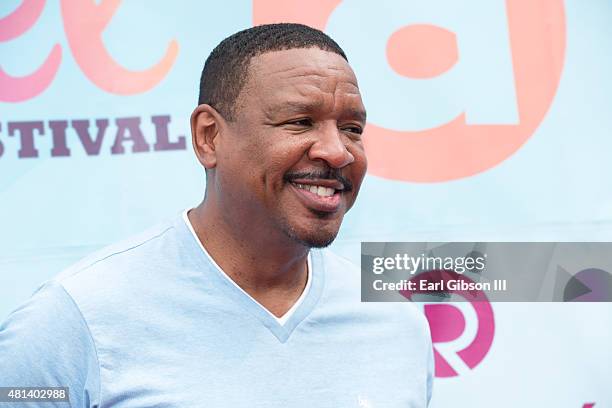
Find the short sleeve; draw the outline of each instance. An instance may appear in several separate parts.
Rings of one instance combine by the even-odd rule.
[[[73,300],[59,283],[49,283],[44,285],[24,304],[12,313],[0,327],[0,387],[69,387],[70,405],[66,402],[45,402],[46,407],[99,407],[99,392],[100,388],[99,369],[95,346],[86,323]],[[37,406],[41,404],[20,402],[14,405],[20,407]]]

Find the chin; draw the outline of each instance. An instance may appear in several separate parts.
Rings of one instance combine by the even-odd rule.
[[[323,248],[329,246],[335,239],[338,233],[330,234],[325,234],[317,233],[313,234],[297,236],[291,237],[293,238],[305,246],[312,248]]]
[[[309,228],[289,228],[285,231],[289,237],[295,241],[309,248],[323,248],[329,246],[335,239],[339,230],[339,225],[335,226],[328,225],[327,228],[317,228],[314,224]]]
[[[317,212],[309,210],[306,216],[294,217],[282,217],[278,225],[284,232],[288,238],[301,245],[310,248],[323,248],[328,246],[336,239],[345,214],[338,212],[334,213],[324,212]]]

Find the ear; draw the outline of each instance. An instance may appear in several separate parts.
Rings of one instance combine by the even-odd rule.
[[[191,121],[192,142],[195,153],[201,164],[207,169],[215,168],[217,163],[217,148],[220,141],[219,134],[224,124],[224,120],[218,112],[212,107],[206,104],[202,104],[195,108],[191,116],[190,123]]]

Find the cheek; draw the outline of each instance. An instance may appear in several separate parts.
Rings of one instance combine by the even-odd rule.
[[[307,145],[302,142],[296,143],[289,139],[271,144],[267,147],[265,159],[261,162],[267,175],[273,179],[268,181],[284,184],[283,179],[284,175],[289,172],[307,166],[301,165],[307,155],[306,153],[308,149]]]
[[[250,167],[242,170],[254,190],[256,190],[262,200],[278,203],[278,194],[282,192],[286,187],[284,176],[295,167],[301,160],[303,156],[299,149],[296,149],[286,143],[273,143],[272,140],[268,146],[254,146],[253,153],[249,159]]]
[[[355,159],[352,165],[353,167],[352,172],[355,179],[353,183],[358,183],[360,184],[366,173],[367,169],[367,158],[364,151],[363,147],[356,147],[351,149],[351,153]]]

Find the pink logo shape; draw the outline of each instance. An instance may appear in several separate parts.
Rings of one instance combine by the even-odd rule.
[[[0,101],[5,102],[20,102],[35,97],[44,91],[52,82],[58,70],[61,60],[61,48],[59,44],[55,44],[53,48],[43,64],[31,74],[21,77],[15,77],[8,74],[0,67]],[[40,16],[45,6],[45,0],[24,0],[22,4],[10,14],[0,20],[0,41],[8,41],[21,35],[34,25]]]
[[[158,63],[151,68],[141,71],[130,71],[121,66],[111,57],[102,41],[102,33],[112,18],[122,0],[103,0],[98,4],[93,0],[62,0],[61,5],[65,30],[70,47],[76,61],[86,76],[98,87],[108,92],[123,95],[141,93],[154,87],[164,78],[171,68],[178,54],[178,44],[174,39],[169,43],[166,53]]]
[[[429,323],[434,347],[435,369],[436,377],[453,377],[459,374],[436,349],[435,344],[448,342],[457,339],[463,334],[466,324],[462,310],[449,303],[425,304],[424,311]],[[493,341],[495,329],[494,314],[490,303],[483,291],[469,291],[455,290],[445,292],[459,295],[468,300],[476,313],[477,323],[476,335],[468,346],[455,352],[460,358],[471,370],[481,363],[489,351]],[[410,281],[445,282],[451,280],[462,281],[469,283],[474,282],[467,277],[453,271],[441,270],[433,270],[416,275]],[[403,296],[411,300],[414,294],[430,292],[418,289],[414,291],[399,291]]]
[[[101,89],[111,93],[126,95],[141,93],[153,88],[165,77],[172,67],[178,54],[178,43],[174,40],[170,41],[165,54],[160,61],[150,68],[140,71],[132,71],[124,68],[111,57],[102,40],[102,33],[121,4],[121,0],[104,0],[96,2],[95,0],[61,0],[61,7],[66,35],[75,60],[88,79]],[[13,77],[0,68],[0,102],[21,102],[35,97],[49,87],[56,75],[62,59],[62,50],[59,44],[56,44],[43,64],[32,74],[21,77]],[[36,23],[45,6],[45,0],[25,0],[12,13],[0,20],[0,41],[7,41],[19,37]]]
[[[458,60],[458,52],[455,34],[443,28],[426,24],[415,24],[406,26],[392,34],[388,41],[386,50],[388,63],[396,72],[403,76],[422,79],[435,77],[450,69]]]

